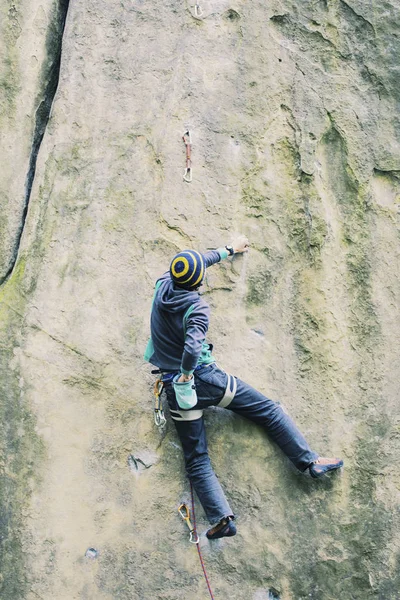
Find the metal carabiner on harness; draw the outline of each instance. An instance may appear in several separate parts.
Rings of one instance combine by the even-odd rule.
[[[162,408],[161,395],[164,387],[164,383],[161,379],[157,379],[154,386],[154,395],[155,399],[154,404],[154,418],[156,426],[161,430],[166,424],[166,419]]]
[[[183,503],[178,507],[178,511],[181,517],[186,523],[188,527],[190,532],[190,536],[189,541],[194,544],[198,544],[199,542],[199,538],[195,529],[192,525],[191,521],[190,520],[190,512],[188,506],[184,503]]]
[[[192,143],[191,134],[188,128],[183,135],[182,138],[186,148],[186,168],[183,176],[183,180],[189,183],[192,181],[192,172],[191,153],[191,149]]]

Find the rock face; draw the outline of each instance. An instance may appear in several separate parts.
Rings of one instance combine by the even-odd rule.
[[[68,0],[45,0],[36,3],[22,2],[13,2],[5,0],[0,7],[1,20],[0,25],[2,56],[0,67],[0,135],[2,170],[0,174],[0,210],[1,214],[0,237],[0,284],[4,283],[10,275],[14,267],[26,216],[36,167],[37,154],[44,134],[57,85],[60,63],[62,33],[68,4]]]
[[[5,600],[61,598],[137,600],[206,598],[208,593],[195,550],[175,509],[189,496],[180,447],[172,424],[160,435],[152,418],[152,377],[142,357],[148,334],[152,287],[174,253],[189,246],[203,250],[229,243],[237,231],[249,235],[252,251],[209,269],[204,292],[213,312],[209,335],[220,365],[284,404],[315,449],[323,455],[343,456],[346,466],[342,476],[316,482],[296,472],[260,429],[219,409],[206,415],[211,459],[237,515],[238,537],[210,544],[202,537],[203,552],[215,597],[239,600],[279,600],[398,599],[400,586],[398,373],[400,369],[399,194],[399,3],[394,1],[324,0],[312,2],[200,0],[201,12],[192,3],[133,0],[68,2],[3,0],[0,96],[2,146],[0,279],[1,440],[1,560],[0,597]],[[184,183],[185,150],[181,135],[189,126],[193,137],[193,182]],[[196,508],[200,532],[208,527],[200,507]]]

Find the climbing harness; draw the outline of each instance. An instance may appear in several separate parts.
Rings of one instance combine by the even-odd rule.
[[[181,517],[186,523],[189,529],[190,535],[189,539],[190,543],[198,544],[199,542],[199,538],[195,529],[192,524],[190,520],[190,512],[188,506],[184,503],[183,503],[178,507],[178,511]]]
[[[199,3],[197,1],[195,4],[194,10],[196,18],[197,17],[201,17],[203,13],[202,9],[201,8]]]
[[[237,389],[237,382],[235,377],[227,373],[228,378],[226,387],[224,395],[222,399],[217,406],[225,408],[230,404],[235,396]]]
[[[161,430],[165,427],[166,423],[166,419],[163,411],[161,399],[161,394],[165,385],[161,379],[157,379],[154,386],[154,398],[155,396],[154,405],[154,420],[157,427]]]
[[[191,153],[192,143],[191,134],[188,128],[183,135],[182,138],[186,148],[186,166],[185,171],[183,176],[183,180],[189,183],[192,182],[192,172]]]

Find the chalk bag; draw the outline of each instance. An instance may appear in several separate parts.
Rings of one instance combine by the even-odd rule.
[[[173,384],[177,402],[180,408],[185,410],[192,409],[197,403],[197,397],[195,385],[194,378],[187,382],[177,382],[181,374],[177,374],[173,380]]]

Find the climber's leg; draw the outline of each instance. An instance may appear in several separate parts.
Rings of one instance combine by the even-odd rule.
[[[310,464],[318,459],[318,454],[312,451],[307,442],[293,421],[283,409],[280,404],[271,400],[246,383],[236,378],[237,386],[235,396],[227,408],[242,416],[247,418],[263,427],[271,438],[275,441],[285,454],[300,471],[304,471]]]
[[[233,512],[229,505],[219,482],[213,470],[208,453],[205,427],[203,417],[193,420],[175,420],[176,416],[172,415],[182,445],[184,456],[187,475],[192,483],[201,504],[210,523],[213,524],[219,523],[222,519],[229,516],[233,516]],[[194,411],[184,411],[188,414]]]

